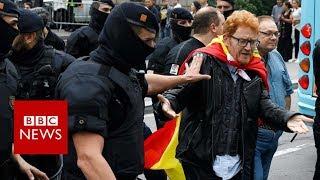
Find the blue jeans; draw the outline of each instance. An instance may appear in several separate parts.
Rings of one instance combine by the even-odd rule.
[[[278,131],[274,132],[274,131],[262,128],[259,128],[257,136],[256,149],[255,148],[254,167],[254,180],[267,180],[270,168],[271,163],[273,156],[277,149],[278,145],[278,140],[281,135],[282,135],[282,131]]]

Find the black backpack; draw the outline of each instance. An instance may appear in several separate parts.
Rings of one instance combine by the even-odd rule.
[[[52,62],[54,57],[55,51],[56,50],[51,47],[46,47],[46,49],[42,58],[33,68],[33,72],[23,77],[22,78],[20,72],[20,78],[18,84],[17,98],[20,99],[53,99],[54,97],[54,92],[56,84],[58,78],[58,74],[56,73],[54,68],[52,66]],[[19,68],[18,71],[19,73]]]

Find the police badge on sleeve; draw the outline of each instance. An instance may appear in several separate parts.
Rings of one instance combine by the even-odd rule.
[[[177,75],[178,74],[179,66],[180,65],[174,64],[171,65],[170,74],[175,75]]]

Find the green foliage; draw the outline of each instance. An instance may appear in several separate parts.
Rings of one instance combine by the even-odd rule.
[[[236,9],[244,9],[249,11],[257,15],[257,16],[264,15],[270,15],[272,10],[273,5],[277,2],[274,0],[235,0],[235,5]]]

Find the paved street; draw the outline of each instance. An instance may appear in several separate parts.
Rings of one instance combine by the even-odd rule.
[[[270,172],[269,176],[269,180],[312,180],[316,158],[316,150],[314,146],[313,134],[310,126],[309,125],[310,132],[304,135],[298,135],[292,143],[290,141],[294,134],[288,133],[284,133],[281,137],[279,141],[279,146],[272,163]],[[295,92],[292,97],[293,98],[292,105],[292,110],[297,111],[297,100],[296,102],[297,93]]]

